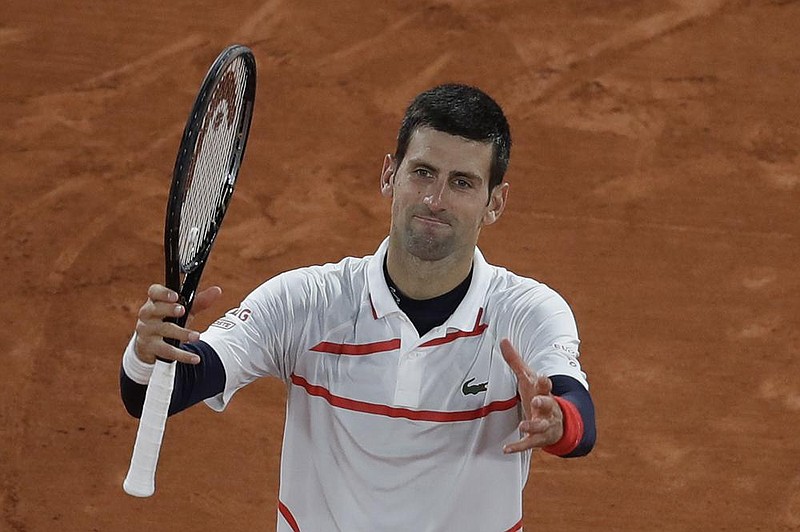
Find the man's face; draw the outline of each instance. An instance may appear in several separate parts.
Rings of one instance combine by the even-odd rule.
[[[391,238],[400,244],[399,248],[422,260],[437,261],[454,255],[471,257],[481,228],[494,222],[499,216],[505,204],[507,184],[497,186],[490,194],[488,187],[493,150],[492,143],[472,141],[428,128],[420,128],[412,135],[405,156],[400,164],[387,154],[381,179],[383,195],[392,197],[392,217]]]

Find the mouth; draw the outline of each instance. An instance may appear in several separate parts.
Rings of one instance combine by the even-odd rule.
[[[428,224],[435,226],[446,226],[451,225],[443,220],[439,218],[433,216],[417,215],[413,215],[413,218],[422,222]]]

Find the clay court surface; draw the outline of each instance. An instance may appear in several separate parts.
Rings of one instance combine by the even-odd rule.
[[[581,332],[583,360],[598,409],[599,442],[590,457],[569,461],[536,454],[525,495],[525,531],[800,531],[800,1],[576,1],[254,1],[28,2],[5,0],[0,8],[0,181],[0,228],[2,395],[0,406],[0,531],[275,530],[284,391],[277,381],[260,381],[240,392],[224,415],[199,406],[169,421],[155,497],[139,501],[121,491],[137,425],[123,410],[117,384],[120,356],[149,283],[162,280],[162,223],[169,180],[184,122],[205,69],[223,47],[236,41],[253,47],[260,68],[254,126],[237,191],[204,280],[224,287],[223,304],[198,321],[206,325],[268,277],[287,269],[372,252],[388,230],[389,205],[378,194],[382,156],[392,150],[402,111],[414,94],[438,82],[458,81],[481,85],[507,109],[514,137],[509,206],[501,222],[483,232],[481,247],[490,261],[550,284],[571,303]]]

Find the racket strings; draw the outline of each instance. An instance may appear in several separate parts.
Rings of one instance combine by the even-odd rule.
[[[189,169],[180,219],[179,242],[179,259],[182,271],[187,272],[192,270],[200,254],[208,247],[216,232],[216,227],[224,212],[235,177],[232,171],[239,147],[242,119],[244,115],[243,103],[248,72],[243,59],[239,58],[231,63],[221,77],[212,94],[195,144],[193,162]]]

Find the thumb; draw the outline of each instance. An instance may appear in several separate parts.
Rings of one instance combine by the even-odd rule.
[[[222,289],[218,286],[212,286],[197,293],[192,307],[191,314],[194,315],[198,314],[210,307],[219,299],[222,294]]]

